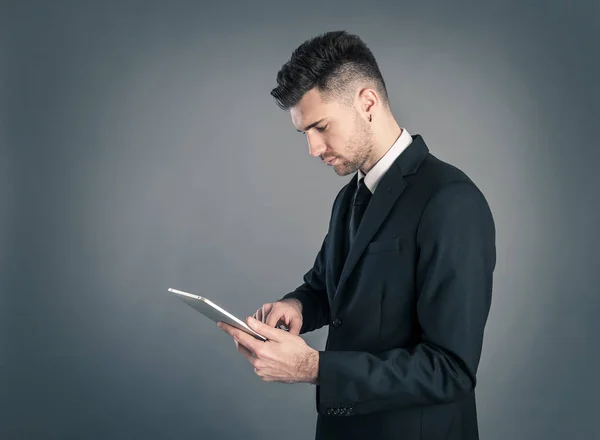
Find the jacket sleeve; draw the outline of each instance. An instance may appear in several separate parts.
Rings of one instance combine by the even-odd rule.
[[[479,363],[485,326],[491,302],[492,280],[496,257],[494,220],[485,198],[472,182],[454,182],[445,185],[429,201],[423,211],[416,235],[417,253],[415,280],[417,304],[416,309],[421,335],[419,343],[409,348],[399,348],[377,353],[349,351],[319,351],[319,412],[330,414],[365,414],[385,410],[448,403],[459,399],[475,388],[477,367]]]
[[[326,275],[327,263],[329,259],[328,253],[330,236],[329,232],[325,235],[320,249],[314,261],[313,267],[303,276],[303,283],[293,291],[285,295],[282,299],[293,298],[299,300],[302,305],[303,324],[300,331],[301,334],[313,331],[321,328],[330,322],[330,310],[329,301],[326,288]],[[331,230],[334,219],[334,213],[340,202],[342,195],[346,189],[347,185],[337,193],[332,205],[329,224],[329,230]]]
[[[282,299],[293,298],[299,300],[302,305],[302,310],[303,324],[300,331],[301,334],[316,330],[328,323],[329,319],[329,304],[326,290],[325,277],[327,257],[327,252],[328,234],[326,234],[319,251],[315,259],[313,267],[304,275],[302,284],[293,291],[284,296]]]

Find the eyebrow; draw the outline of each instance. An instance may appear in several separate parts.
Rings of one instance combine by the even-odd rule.
[[[305,127],[304,130],[299,130],[297,129],[298,132],[302,133],[303,131],[307,131],[320,123],[326,119],[327,118],[323,118]]]

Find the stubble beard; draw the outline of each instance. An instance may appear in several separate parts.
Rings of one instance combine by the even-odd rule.
[[[348,158],[340,158],[341,164],[336,165],[334,168],[336,173],[340,176],[344,176],[355,173],[369,158],[373,150],[374,146],[373,138],[371,128],[368,124],[357,117],[357,123],[355,132],[351,137],[351,138],[346,149],[352,156]]]

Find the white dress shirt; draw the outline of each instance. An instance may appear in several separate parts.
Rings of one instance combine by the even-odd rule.
[[[412,138],[405,128],[401,128],[402,130],[400,135],[396,141],[380,160],[373,166],[365,176],[361,170],[358,170],[357,181],[364,177],[365,179],[365,184],[372,194],[375,190],[380,180],[400,154],[412,143]]]

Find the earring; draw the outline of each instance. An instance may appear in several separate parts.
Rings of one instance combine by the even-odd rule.
[[[372,120],[372,116],[373,115],[369,114],[369,122],[373,121]]]

